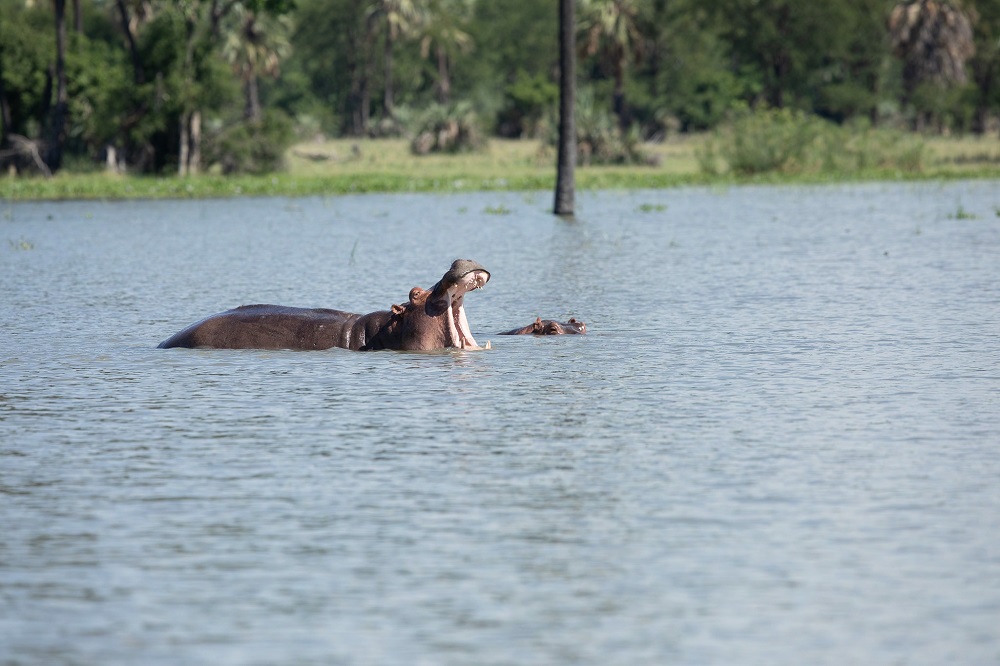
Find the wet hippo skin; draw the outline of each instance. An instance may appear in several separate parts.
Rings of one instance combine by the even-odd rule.
[[[275,305],[246,305],[217,314],[193,324],[161,343],[158,348],[277,349],[318,350],[336,347],[361,351],[388,349],[401,350],[480,349],[470,330],[464,307],[464,294],[485,286],[491,274],[475,261],[459,259],[455,261],[449,270],[430,290],[413,287],[405,304],[392,306],[390,310],[358,314],[323,308],[300,308]]]
[[[574,334],[586,334],[586,326],[583,322],[579,321],[574,318],[570,318],[568,322],[560,322],[552,320],[542,320],[539,316],[535,322],[523,327],[500,333],[500,335],[551,335]]]

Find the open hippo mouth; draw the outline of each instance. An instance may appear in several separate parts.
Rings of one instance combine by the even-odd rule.
[[[435,316],[447,314],[446,346],[470,350],[492,348],[488,341],[485,347],[480,347],[471,332],[464,306],[464,297],[466,293],[482,288],[490,280],[490,273],[478,263],[468,260],[456,260],[449,271],[432,289],[432,296],[428,303],[428,310]]]

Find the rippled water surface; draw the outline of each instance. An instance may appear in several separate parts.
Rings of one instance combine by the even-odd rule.
[[[977,183],[704,189],[583,194],[574,224],[549,216],[549,193],[391,196],[172,202],[0,204],[0,665],[673,664],[1000,664],[1000,185]],[[488,352],[397,353],[156,350],[157,343],[198,318],[244,303],[266,302],[367,312],[402,302],[413,285],[430,287],[457,257],[475,258],[493,272],[490,284],[465,299],[473,332]],[[588,336],[496,337],[494,332],[527,324],[537,316],[585,320]]]

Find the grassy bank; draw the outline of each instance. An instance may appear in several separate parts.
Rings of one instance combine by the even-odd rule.
[[[286,171],[275,175],[227,177],[209,174],[192,178],[127,176],[61,173],[51,179],[0,177],[0,200],[124,199],[133,198],[194,198],[277,195],[294,196],[378,192],[397,192],[505,190],[548,190],[554,186],[554,151],[535,141],[491,141],[486,151],[471,154],[412,156],[405,140],[346,140],[301,143],[288,150]],[[707,139],[694,135],[644,147],[659,159],[657,166],[594,166],[577,169],[578,189],[664,188],[690,184],[777,183],[804,183],[873,180],[983,178],[1000,178],[1000,140],[995,136],[984,138],[927,138],[923,170],[910,173],[876,169],[846,173],[768,174],[744,178],[725,173],[707,175],[701,172],[698,157]]]

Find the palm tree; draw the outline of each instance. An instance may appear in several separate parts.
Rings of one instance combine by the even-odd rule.
[[[276,77],[280,71],[280,63],[290,52],[291,48],[288,36],[291,32],[290,19],[286,16],[273,16],[265,13],[259,14],[238,3],[232,11],[237,26],[227,34],[223,48],[223,54],[235,73],[239,75],[244,86],[245,104],[244,116],[246,120],[257,121],[261,119],[262,114],[259,96],[258,80],[261,75]]]
[[[421,13],[415,0],[376,0],[370,8],[369,13],[370,18],[380,17],[384,20],[385,32],[383,63],[384,69],[384,108],[388,117],[393,117],[394,111],[393,76],[393,52],[395,42],[401,37],[410,33],[420,21]]]
[[[575,0],[560,0],[559,7],[560,83],[560,98],[557,179],[556,184],[554,214],[571,218],[574,214],[575,180],[575,167],[577,156],[576,130],[574,117],[576,77],[575,22]]]
[[[614,80],[613,111],[618,116],[621,127],[625,129],[628,124],[628,117],[624,94],[624,76],[627,63],[637,55],[641,37],[636,23],[638,11],[635,0],[587,0],[585,3],[583,27],[584,37],[584,50],[587,55],[598,54],[605,67],[611,69]]]
[[[68,99],[65,58],[66,46],[65,0],[54,0],[56,36],[56,103],[52,109],[52,115],[50,121],[50,138],[45,161],[49,169],[53,172],[57,171],[61,166],[66,133],[66,122],[68,110]]]
[[[441,104],[447,104],[450,96],[450,65],[458,55],[468,53],[473,47],[472,37],[462,29],[469,17],[469,12],[471,8],[469,0],[435,0],[430,7],[425,21],[422,27],[421,56],[426,59],[431,55],[432,46],[436,61],[438,81],[436,85],[438,100]]]
[[[888,27],[894,51],[903,61],[904,102],[910,102],[917,87],[923,84],[932,84],[943,89],[964,84],[966,80],[965,62],[975,54],[971,19],[959,6],[947,0],[910,0],[896,5],[889,14]]]

